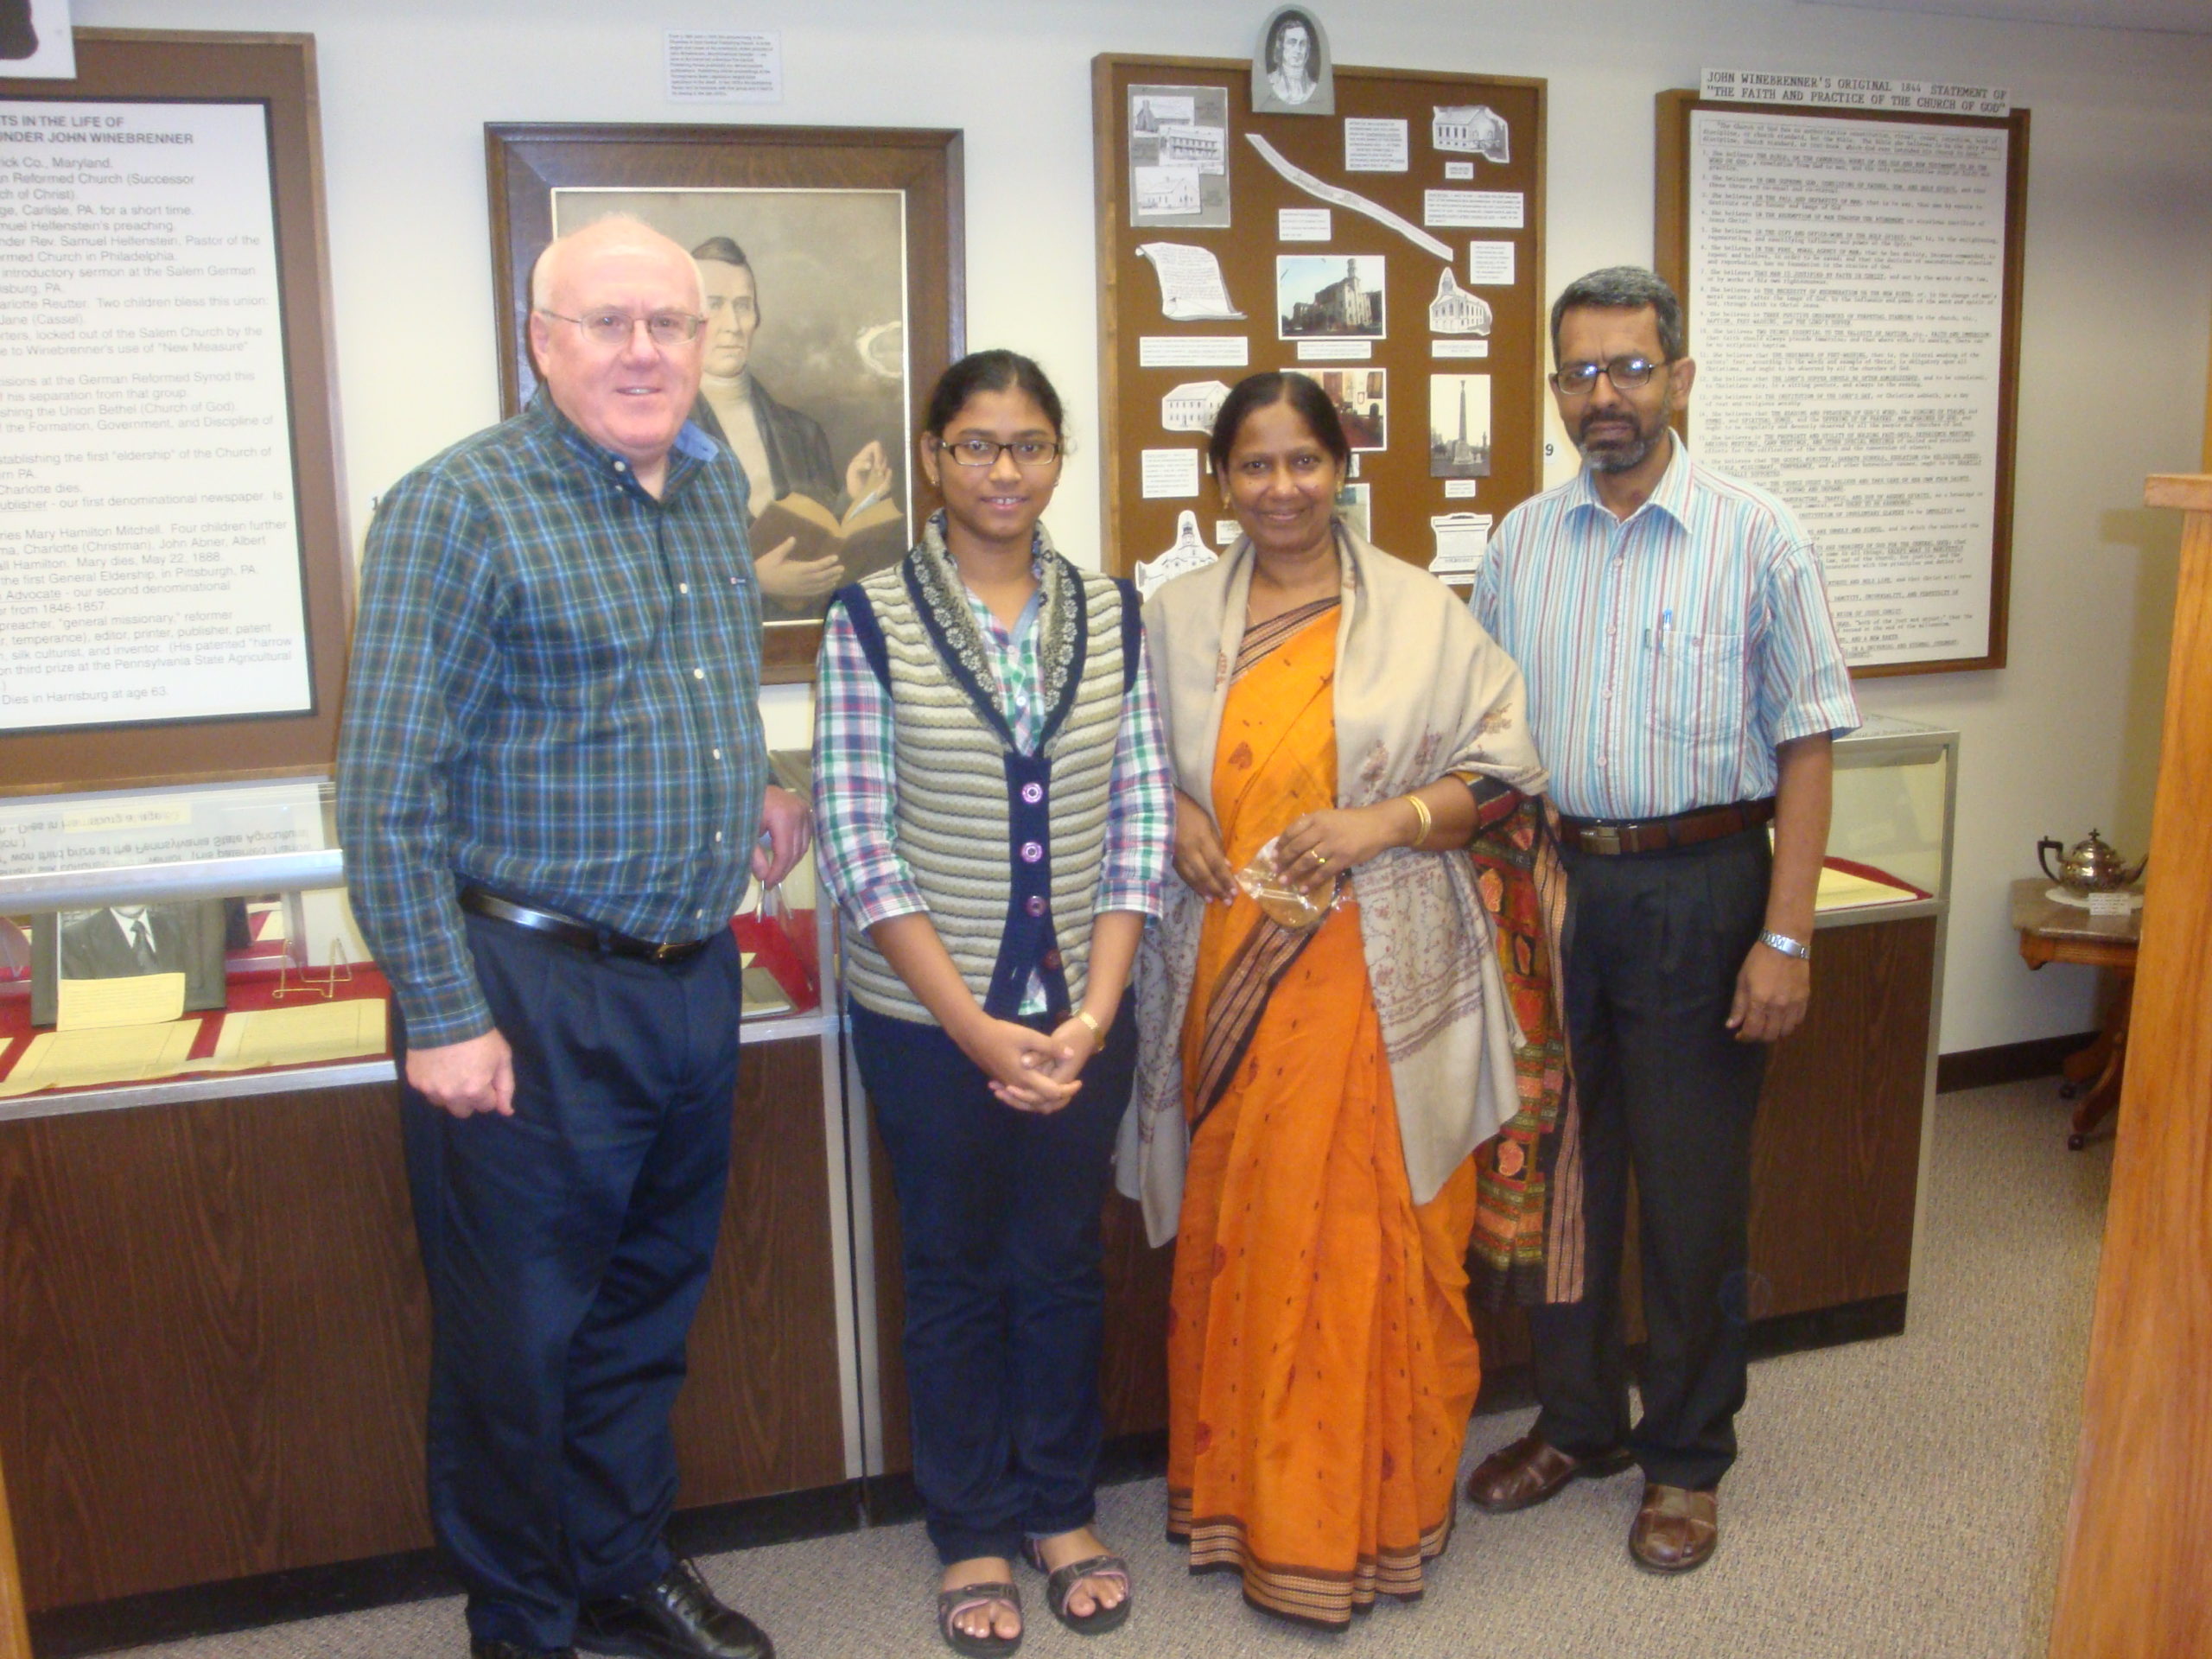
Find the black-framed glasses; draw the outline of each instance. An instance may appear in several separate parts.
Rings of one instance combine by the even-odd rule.
[[[1577,362],[1566,364],[1550,377],[1550,383],[1562,396],[1577,397],[1589,394],[1602,373],[1617,391],[1625,391],[1643,387],[1663,365],[1639,354],[1626,354],[1599,363]]]
[[[660,311],[639,318],[613,310],[594,312],[583,316],[570,316],[540,308],[541,315],[575,324],[594,343],[609,347],[626,347],[634,337],[636,328],[642,323],[656,346],[671,346],[694,340],[706,320],[700,315],[677,311]]]
[[[1005,442],[978,437],[967,437],[948,442],[941,439],[935,440],[938,448],[963,467],[982,468],[994,466],[1002,453],[1011,454],[1019,467],[1042,467],[1058,459],[1062,447],[1055,441],[1027,438]]]

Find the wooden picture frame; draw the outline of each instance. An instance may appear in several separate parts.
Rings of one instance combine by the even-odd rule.
[[[798,438],[771,451],[778,485],[813,502],[826,540],[805,539],[792,555],[836,549],[874,562],[901,553],[936,503],[913,461],[912,435],[930,387],[965,348],[962,135],[957,130],[772,126],[487,124],[486,137],[503,413],[518,413],[537,386],[527,340],[531,267],[552,235],[611,211],[632,212],[694,250],[712,293],[742,258],[759,304],[757,332],[718,347],[710,320],[709,354],[753,375],[752,415]],[[823,593],[779,594],[775,582],[791,573],[760,536],[753,549],[763,563],[763,683],[810,682],[815,671]],[[887,495],[904,518],[897,535],[880,523],[862,543],[865,499],[834,500],[868,444],[880,444],[893,478]],[[784,454],[816,455],[804,478]]]
[[[1540,79],[1332,66],[1335,111],[1325,118],[1253,111],[1251,60],[1101,54],[1093,60],[1103,437],[1102,566],[1122,575],[1176,545],[1182,514],[1192,512],[1206,551],[1225,550],[1216,527],[1229,518],[1203,456],[1211,416],[1184,410],[1210,382],[1225,387],[1256,371],[1295,368],[1342,391],[1347,416],[1365,416],[1353,441],[1372,542],[1406,562],[1429,567],[1452,518],[1457,546],[1482,548],[1470,516],[1497,518],[1542,487],[1547,325],[1544,260],[1547,82]],[[1199,250],[1216,260],[1236,316],[1168,316],[1160,269],[1139,249],[1161,241]],[[1329,298],[1300,267],[1314,257],[1381,264],[1380,330],[1281,314],[1326,312]],[[1198,449],[1197,496],[1145,495],[1145,452]],[[1432,222],[1431,196],[1475,192],[1518,208],[1518,225]],[[1350,144],[1402,121],[1405,167],[1385,171],[1350,167]],[[1485,377],[1487,393],[1467,403],[1468,433],[1443,429],[1444,449],[1470,453],[1439,458],[1432,414],[1440,397],[1458,419],[1461,386]],[[1211,337],[1244,342],[1244,364],[1168,365],[1167,359]],[[1193,158],[1200,175],[1179,207],[1146,176],[1179,156]],[[1328,217],[1327,240],[1286,238],[1285,210]],[[1474,276],[1476,243],[1511,274]],[[1437,574],[1465,588],[1474,565],[1447,561]],[[1395,226],[1344,202],[1346,192],[1403,221]],[[1328,359],[1303,348],[1349,344],[1366,355]],[[1307,334],[1372,334],[1363,340],[1300,340]],[[1480,119],[1485,137],[1453,125],[1461,116]],[[1295,181],[1254,139],[1308,179]],[[1454,302],[1481,320],[1452,319]]]
[[[63,103],[229,103],[262,107],[267,118],[269,175],[292,457],[292,490],[307,654],[308,706],[299,711],[55,727],[0,733],[0,796],[34,795],[296,775],[327,775],[334,763],[354,593],[353,560],[340,510],[344,497],[336,448],[338,418],[314,35],[79,28],[75,32],[77,77],[65,80],[0,79],[0,99]]]
[[[1915,113],[1709,100],[1684,89],[1661,92],[1656,100],[1656,268],[1682,298],[1692,356],[1698,349],[1697,272],[1692,268],[1693,118],[1703,111],[1780,121],[1814,119],[1866,124],[1870,131],[1885,124],[1978,130],[2005,135],[2002,245],[1995,263],[2002,282],[1996,343],[1998,360],[1993,405],[1976,405],[1977,416],[1993,416],[1993,491],[1986,639],[1983,650],[1960,652],[1938,640],[1922,646],[1927,654],[1852,665],[1854,678],[2003,668],[2006,658],[2030,124],[2024,108],[1998,117]],[[1923,189],[1927,174],[1899,174],[1894,182],[1882,179],[1883,158],[1872,146],[1853,179],[1878,188]],[[1842,597],[1831,567],[1831,600],[1851,656],[1855,596]],[[1823,335],[1808,322],[1800,349],[1850,345],[1847,334]],[[1676,423],[1694,442],[1699,410],[1694,397]],[[1955,271],[1926,270],[1922,281],[1958,280],[1964,264]],[[1894,586],[1908,587],[1910,572],[1900,563],[1891,579]],[[1875,593],[1866,603],[1883,606],[1891,595]],[[1756,247],[1770,244],[1757,232],[1746,239]],[[1821,524],[1809,524],[1818,544]]]

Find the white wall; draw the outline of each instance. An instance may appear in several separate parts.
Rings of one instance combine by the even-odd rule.
[[[2094,823],[2130,850],[2147,839],[2178,527],[2139,506],[2145,473],[2198,469],[2212,289],[2212,38],[1931,17],[1769,0],[1554,0],[1541,5],[1487,0],[1323,0],[1338,61],[1548,77],[1550,84],[1548,283],[1651,252],[1653,95],[1713,66],[1929,76],[2007,86],[2033,113],[2010,670],[1879,681],[1861,688],[1867,709],[1956,724],[1965,734],[1942,1046],[1953,1052],[2088,1027],[2088,970],[2056,966],[2030,977],[2005,921],[2005,882],[2030,870],[2037,836],[2079,836]],[[810,0],[783,6],[715,0],[76,0],[80,25],[311,32],[317,37],[347,490],[357,534],[369,499],[420,459],[498,416],[482,126],[486,121],[695,122],[721,111],[663,99],[659,35],[666,27],[781,31],[786,102],[728,116],[792,124],[953,126],[965,130],[969,343],[1015,346],[1039,357],[1068,397],[1080,438],[1097,432],[1090,60],[1096,52],[1245,55],[1266,0],[1033,0],[966,24],[915,0]],[[1095,443],[1070,467],[1052,522],[1073,556],[1095,560],[1099,487]],[[776,741],[804,741],[804,700],[772,693]]]

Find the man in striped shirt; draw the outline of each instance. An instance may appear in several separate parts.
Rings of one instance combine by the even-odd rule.
[[[1648,1484],[1629,1542],[1637,1565],[1671,1573],[1701,1566],[1718,1544],[1716,1488],[1737,1452],[1732,1420],[1746,1392],[1747,1236],[1752,1122],[1768,1046],[1797,1027],[1808,1006],[1815,899],[1829,818],[1833,737],[1859,723],[1816,555],[1790,512],[1772,496],[1700,465],[1669,424],[1694,382],[1677,296],[1649,270],[1618,266],[1572,283],[1552,310],[1556,404],[1586,462],[1576,478],[1515,508],[1499,526],[1474,589],[1476,613],[1524,671],[1535,737],[1551,775],[1571,893],[1563,977],[1581,1128],[1588,1249],[1582,1299],[1530,1311],[1540,1415],[1532,1433],[1491,1455],[1470,1479],[1470,1500],[1497,1513],[1547,1500],[1569,1480],[1643,1465]],[[1618,1295],[1630,1169],[1639,1195],[1647,1353],[1641,1420],[1630,1429]]]
[[[607,219],[553,243],[534,271],[529,337],[543,384],[525,411],[416,467],[387,495],[370,531],[340,760],[340,827],[357,915],[394,992],[404,1140],[435,1330],[427,1444],[433,1526],[466,1585],[474,1659],[566,1659],[577,1649],[683,1659],[769,1659],[768,1640],[670,1553],[663,1534],[677,1485],[669,1421],[724,1205],[737,1074],[741,967],[728,923],[752,879],[779,881],[805,849],[804,804],[770,785],[757,702],[760,632],[742,473],[728,450],[687,424],[701,376],[702,282],[684,249],[632,219]]]

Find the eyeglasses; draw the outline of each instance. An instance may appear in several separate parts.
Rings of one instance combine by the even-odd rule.
[[[541,308],[540,315],[575,324],[593,342],[607,347],[626,347],[632,340],[638,325],[643,324],[655,346],[674,346],[694,340],[706,320],[696,315],[671,311],[657,312],[639,319],[618,311],[595,312],[586,316],[574,317]]]
[[[1055,442],[1031,438],[1003,442],[972,436],[949,442],[934,439],[938,448],[961,466],[978,468],[994,467],[1002,453],[1011,454],[1017,465],[1023,467],[1040,467],[1052,463],[1061,453],[1061,446]]]
[[[1599,375],[1603,374],[1618,391],[1625,391],[1646,386],[1658,369],[1663,365],[1637,353],[1616,357],[1602,364],[1581,362],[1567,364],[1550,377],[1550,385],[1564,397],[1580,397],[1592,391]]]

